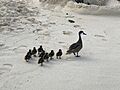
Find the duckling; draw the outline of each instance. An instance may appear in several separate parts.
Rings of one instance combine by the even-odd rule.
[[[35,47],[33,47],[32,54],[32,55],[36,57],[36,55],[37,51]]]
[[[49,62],[48,59],[49,59],[49,55],[50,54],[46,53],[45,52],[44,59],[46,59],[47,62]]]
[[[66,54],[71,54],[72,53],[77,57],[79,57],[78,53],[82,48],[83,47],[82,43],[81,34],[86,35],[83,31],[79,31],[79,40],[75,43],[74,43],[71,45],[70,45],[69,49]],[[77,56],[76,54],[77,52]]]
[[[42,64],[40,65],[43,66],[44,58],[45,57],[40,57],[39,61],[38,59],[38,64]]]
[[[43,50],[39,55],[39,57],[43,57],[45,55],[45,51]]]
[[[32,52],[31,54],[31,50],[30,48],[25,57],[26,62],[28,62],[31,58]]]
[[[30,58],[29,57],[27,53],[24,58],[26,61],[27,62],[28,62]]]
[[[54,50],[51,50],[51,52],[49,54],[50,59],[52,60],[54,58],[52,58],[54,55]]]
[[[40,47],[38,49],[38,56],[43,50],[43,48],[41,44]]]
[[[59,50],[56,54],[56,57],[57,59],[61,59],[62,54],[62,50],[60,48]]]
[[[32,54],[32,50],[30,48],[28,52],[31,54]]]

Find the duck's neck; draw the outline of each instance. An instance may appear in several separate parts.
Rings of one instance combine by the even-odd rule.
[[[79,40],[76,42],[81,43],[82,43],[81,35],[79,35]]]

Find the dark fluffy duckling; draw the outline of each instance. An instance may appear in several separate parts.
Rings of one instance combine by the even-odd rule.
[[[56,57],[57,59],[61,59],[62,54],[62,50],[60,48],[59,50],[56,54]]]
[[[49,57],[49,54],[47,53],[45,53],[44,58],[48,63],[49,61],[48,62]]]
[[[54,50],[51,50],[51,53],[50,51],[49,55],[50,58],[51,60],[54,55]]]
[[[31,58],[32,52],[30,48],[25,57],[26,62],[28,62]]]
[[[39,55],[39,57],[43,57],[45,55],[45,51],[43,50]]]
[[[38,49],[38,56],[43,50],[43,48],[41,44],[40,47]]]
[[[40,57],[39,61],[38,59],[38,64],[42,64],[40,65],[43,66],[44,58],[45,57]]]
[[[35,47],[33,47],[32,54],[34,56],[36,56],[37,51]]]

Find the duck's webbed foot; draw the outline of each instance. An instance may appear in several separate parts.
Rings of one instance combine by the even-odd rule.
[[[78,51],[76,57],[81,57],[78,55]]]

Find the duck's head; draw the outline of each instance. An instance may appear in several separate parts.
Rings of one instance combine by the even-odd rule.
[[[31,49],[29,49],[29,52],[31,52]]]
[[[61,48],[60,50],[59,48],[59,52],[62,52]]]
[[[83,34],[84,35],[88,35],[82,31],[79,31],[79,35]]]
[[[51,52],[54,52],[54,50],[51,50]]]

